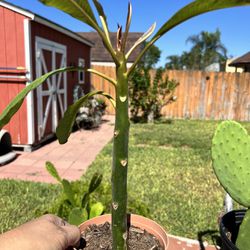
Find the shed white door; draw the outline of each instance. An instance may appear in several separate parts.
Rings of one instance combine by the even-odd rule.
[[[55,133],[58,122],[64,113],[66,109],[67,105],[67,84],[66,73],[60,73],[51,77],[45,82],[37,89],[37,103],[38,113],[37,111],[38,119],[38,139],[40,140],[49,136]],[[37,77],[42,75],[53,70],[66,66],[66,46],[38,37],[36,37],[36,73]]]

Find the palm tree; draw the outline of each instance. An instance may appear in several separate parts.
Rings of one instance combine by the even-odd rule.
[[[182,69],[182,65],[183,66],[181,62],[180,57],[177,55],[172,55],[167,57],[168,61],[165,66],[167,70],[168,69],[173,69],[177,70]]]
[[[220,64],[225,62],[227,58],[227,50],[221,41],[221,33],[218,29],[214,32],[209,32],[203,31],[199,34],[197,35],[193,35],[188,38],[187,41],[188,42],[192,43],[193,45],[190,51],[190,59],[192,59],[192,65],[193,65],[192,69],[201,70],[203,70],[208,66],[213,63],[220,63]]]
[[[180,56],[176,55],[171,55],[167,57],[168,62],[167,62],[165,67],[168,69],[179,69],[184,70],[182,69],[197,70],[205,70],[206,67],[213,63],[218,63],[221,65],[225,64],[227,58],[227,50],[221,41],[221,33],[218,29],[214,32],[203,31],[197,35],[193,35],[187,38],[186,42],[193,44],[189,52],[184,51]]]

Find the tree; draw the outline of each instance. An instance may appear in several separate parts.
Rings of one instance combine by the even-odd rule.
[[[166,68],[171,69],[180,69],[201,70],[205,70],[205,68],[213,63],[218,63],[224,66],[227,59],[227,51],[226,47],[222,44],[221,39],[221,33],[218,29],[214,32],[202,31],[200,34],[191,36],[185,41],[190,44],[191,42],[192,46],[189,52],[184,52],[179,56],[173,55],[166,58],[170,61],[166,64]]]
[[[135,70],[131,78],[129,86],[130,96],[131,98],[130,103],[131,109],[130,107],[131,119],[134,121],[142,120],[143,121],[153,122],[155,118],[156,119],[160,118],[162,108],[171,102],[175,100],[174,93],[175,88],[179,85],[175,80],[169,80],[168,76],[163,77],[164,73],[164,69],[161,67],[157,69],[153,75],[155,64],[159,61],[161,52],[157,46],[153,45],[148,51],[145,55],[143,59]]]
[[[139,67],[142,67],[146,69],[150,69],[154,67],[157,63],[159,60],[161,55],[161,51],[157,46],[153,45],[152,45],[144,56],[142,60],[139,63]],[[147,43],[145,43],[145,46],[147,46]]]
[[[172,56],[168,56],[167,59],[170,61],[166,64],[166,68],[169,69],[174,69],[172,70],[176,69],[179,70],[177,69],[182,69],[182,65],[183,66],[181,61],[181,57],[177,55],[170,55]]]

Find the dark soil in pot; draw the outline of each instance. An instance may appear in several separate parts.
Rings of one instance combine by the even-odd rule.
[[[227,213],[221,218],[220,225],[220,230],[222,245],[222,249],[225,250],[238,250],[238,249],[235,245],[236,240],[237,238],[240,225],[244,217],[246,210],[234,210]]]
[[[82,232],[82,245],[80,249],[87,250],[110,250],[112,249],[111,226],[109,222],[105,222],[104,224],[96,225],[90,225],[86,230]],[[128,240],[128,245],[130,250],[165,250],[160,244],[157,238],[146,231],[136,227],[130,225],[129,229]]]

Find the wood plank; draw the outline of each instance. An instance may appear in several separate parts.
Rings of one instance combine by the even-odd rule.
[[[4,8],[2,7],[0,7],[0,38],[0,67],[6,67],[6,36],[5,31],[6,27],[5,25]]]
[[[16,26],[15,13],[4,8],[5,31],[6,45],[6,67],[17,67],[17,41]]]
[[[0,113],[2,113],[2,111],[6,108],[6,104],[9,103],[10,99],[9,101],[9,95],[8,91],[9,93],[8,84],[5,82],[0,82],[0,93],[4,93],[4,95],[1,95],[0,102]],[[10,127],[10,124],[9,123],[3,128],[9,131]]]
[[[12,137],[12,142],[15,144],[20,144],[21,142],[21,134],[22,132],[20,128],[20,112],[22,111],[18,111],[12,118],[10,123],[9,130],[10,133]],[[10,83],[7,85],[8,89],[8,104],[19,92],[19,83],[18,83],[12,82],[14,83]]]
[[[25,49],[24,38],[24,17],[17,13],[15,13],[15,19],[16,35],[15,40],[16,38],[16,49],[17,59],[16,57],[17,62],[16,66],[25,68],[25,52],[24,47]]]
[[[20,138],[20,144],[25,145],[27,144],[28,140],[28,130],[27,125],[28,127],[27,114],[27,100],[25,99],[18,113],[19,124]],[[25,86],[25,84],[18,84],[18,92],[20,93],[23,89]]]
[[[162,109],[162,113],[165,117],[172,118],[179,118],[183,119],[187,118],[196,119],[213,119],[217,120],[234,119],[242,121],[250,120],[250,73],[243,73],[241,74],[237,73],[215,72],[189,71],[185,71],[169,70],[164,73],[165,76],[167,74],[170,80],[174,79],[180,83],[175,92],[177,97],[177,101],[168,105]],[[102,66],[94,66],[95,68],[112,77],[115,77],[115,69],[110,67]],[[103,81],[101,87],[113,96],[115,95],[114,88],[105,81]],[[93,85],[98,87],[99,78],[95,77],[93,80]],[[114,109],[109,105],[107,109],[110,114],[114,114]],[[150,73],[153,78],[155,70]]]

